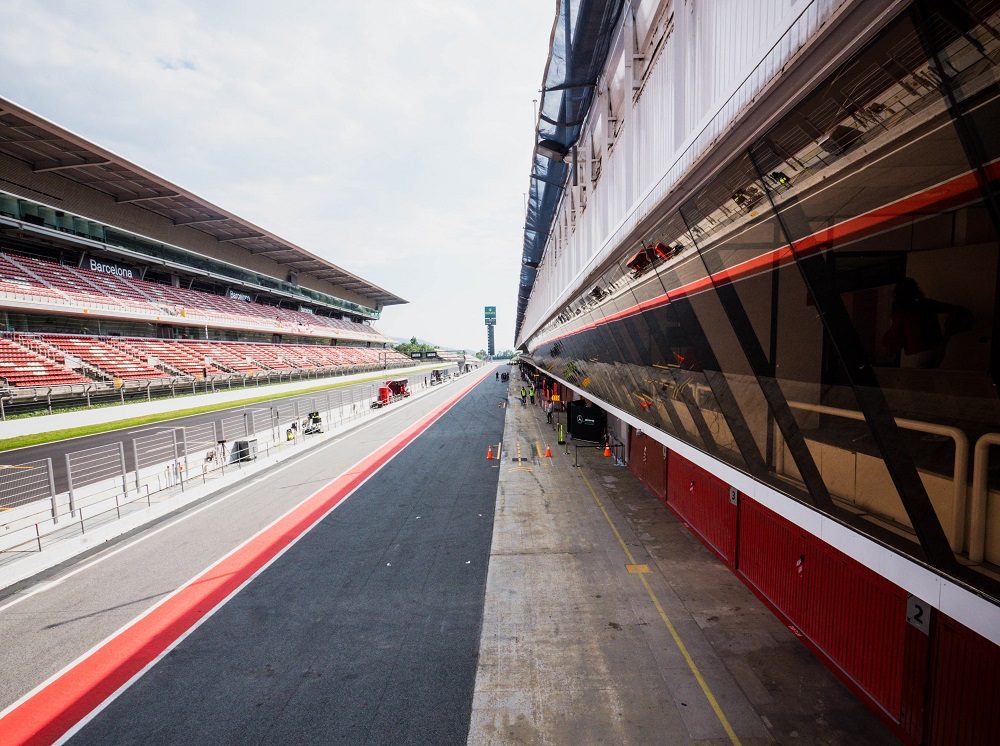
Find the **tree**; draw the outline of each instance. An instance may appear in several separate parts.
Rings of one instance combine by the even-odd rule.
[[[417,337],[413,336],[410,341],[399,344],[394,349],[403,354],[409,356],[414,352],[426,352],[435,350],[434,346],[417,342]]]

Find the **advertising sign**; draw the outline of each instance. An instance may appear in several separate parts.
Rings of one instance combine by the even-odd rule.
[[[135,277],[133,269],[121,266],[111,262],[102,261],[90,257],[88,266],[91,271],[107,274],[111,274],[123,279],[134,279]]]
[[[602,441],[606,428],[606,414],[599,408],[587,405],[585,401],[573,401],[568,404],[568,411],[567,424],[570,435],[575,439],[597,442]]]
[[[485,324],[489,326],[496,326],[496,306],[485,306]]]

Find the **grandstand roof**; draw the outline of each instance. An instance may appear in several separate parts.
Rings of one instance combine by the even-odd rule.
[[[253,254],[261,254],[296,271],[308,274],[369,298],[383,305],[403,304],[407,301],[348,271],[235,215],[106,149],[95,144],[0,96],[0,153],[30,164],[35,173],[54,172],[65,178],[109,195],[118,202],[132,204],[172,220],[175,225],[190,227],[224,242],[234,244]]]

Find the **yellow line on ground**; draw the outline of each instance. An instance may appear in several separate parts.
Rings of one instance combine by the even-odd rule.
[[[543,454],[543,452],[540,447],[541,440],[544,440],[544,435],[543,435],[539,424],[538,419],[533,416],[532,419],[535,425],[540,437],[539,446],[539,457],[546,461],[549,467],[551,467],[551,458],[546,459]]]
[[[687,648],[644,574],[638,576],[664,624],[722,726],[734,746],[741,746],[741,742],[728,720],[717,700],[690,654]],[[631,565],[636,565],[634,557],[597,494],[581,469],[579,473],[584,482],[611,529]]]

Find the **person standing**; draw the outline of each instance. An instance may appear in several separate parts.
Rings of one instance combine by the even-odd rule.
[[[500,374],[499,371],[496,371],[495,377],[496,375],[496,379],[498,382],[500,378]]]
[[[552,424],[553,404],[551,400],[547,400],[544,406],[544,409],[546,413],[546,421],[548,424]]]
[[[533,383],[530,387],[528,392],[531,404],[534,405],[535,403],[535,397],[536,395]]]
[[[526,405],[527,393],[526,387],[522,385],[520,388],[520,397],[522,402],[522,406]]]

